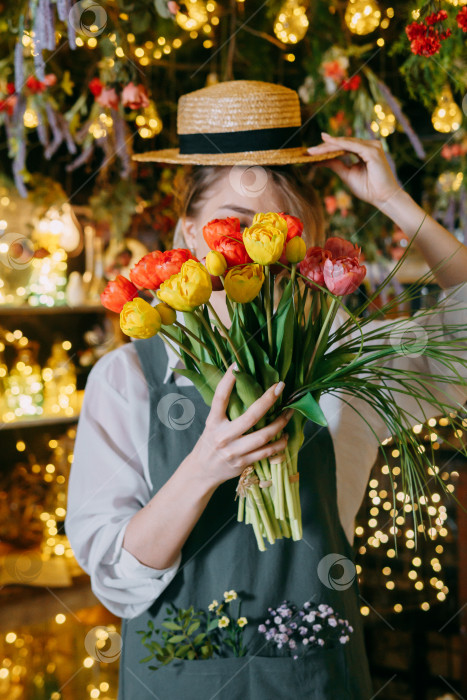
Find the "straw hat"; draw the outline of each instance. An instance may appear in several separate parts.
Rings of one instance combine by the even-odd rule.
[[[301,115],[298,95],[294,90],[275,84],[257,81],[239,80],[219,83],[181,96],[178,103],[177,126],[180,148],[151,151],[132,156],[135,161],[204,165],[276,165],[313,162],[341,155],[344,151],[331,151],[317,155],[310,155],[301,144]]]

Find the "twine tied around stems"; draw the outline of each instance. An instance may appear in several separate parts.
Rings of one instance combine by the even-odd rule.
[[[246,497],[248,489],[253,485],[258,484],[260,488],[265,488],[269,487],[273,484],[273,480],[261,480],[255,475],[251,475],[255,468],[251,465],[248,465],[243,471],[240,476],[238,484],[236,488],[236,492],[235,501],[238,496]],[[299,474],[298,472],[289,476],[289,481],[292,483],[299,480]]]

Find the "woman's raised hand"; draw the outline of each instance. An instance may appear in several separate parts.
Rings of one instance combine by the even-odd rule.
[[[280,395],[284,387],[283,381],[273,385],[246,410],[244,414],[231,421],[226,414],[229,401],[236,379],[233,373],[234,365],[231,365],[217,386],[204,430],[191,454],[200,471],[201,476],[214,486],[240,475],[244,468],[263,458],[269,457],[283,450],[287,444],[287,434],[284,434],[278,441],[270,442],[285,426],[293,414],[293,409],[286,411],[268,425],[245,435],[269,410]]]
[[[352,153],[359,157],[359,162],[349,166],[337,158],[320,161],[316,165],[328,167],[338,175],[354,195],[362,200],[370,203],[379,209],[394,195],[401,190],[393,173],[384,152],[381,142],[377,139],[369,140],[350,137],[334,137],[322,131],[323,143],[307,149],[310,154],[315,155],[329,151],[330,147]]]

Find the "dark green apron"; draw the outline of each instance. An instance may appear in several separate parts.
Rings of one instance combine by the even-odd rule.
[[[118,700],[199,700],[291,700],[370,700],[373,696],[362,630],[357,579],[352,574],[353,552],[338,517],[334,451],[329,431],[307,421],[305,428],[305,440],[299,455],[300,491],[303,525],[303,540],[295,542],[287,538],[278,541],[264,552],[259,552],[251,525],[237,522],[236,478],[223,483],[214,493],[201,517],[183,547],[180,567],[172,581],[147,611],[135,618],[122,620],[123,647],[121,656]],[[155,671],[138,662],[148,654],[136,630],[145,630],[151,618],[159,630],[169,602],[184,608],[206,609],[213,599],[222,600],[224,592],[234,588],[243,601],[241,612],[249,621],[243,632],[249,655],[242,657],[176,661]],[[149,467],[154,494],[161,488],[192,449],[202,433],[209,410],[194,386],[177,386],[173,374],[167,384],[163,383],[167,365],[167,354],[161,338],[156,336],[149,340],[136,341],[135,345],[149,387],[150,403]],[[281,653],[265,644],[264,635],[257,633],[257,625],[268,617],[268,607],[277,607],[283,600],[302,606],[305,601],[328,604],[354,627],[349,643],[331,648],[310,648],[303,660],[276,656]],[[184,397],[186,424],[173,426],[158,415],[161,398],[175,393],[174,400]],[[345,566],[327,564],[323,558],[330,554],[342,559]],[[181,411],[174,407],[172,413],[176,419]],[[174,502],[173,518],[177,518],[177,506]],[[159,533],[154,532],[155,543]]]

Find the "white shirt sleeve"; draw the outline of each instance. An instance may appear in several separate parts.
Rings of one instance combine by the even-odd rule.
[[[149,402],[147,386],[133,343],[129,343],[107,354],[98,361],[89,374],[77,430],[74,456],[68,488],[68,503],[65,528],[78,563],[90,576],[92,589],[97,598],[113,613],[124,618],[135,617],[145,611],[163,591],[175,576],[181,562],[181,553],[173,566],[162,570],[154,569],[139,562],[122,544],[126,527],[134,514],[150,501],[152,488],[148,467]]]

